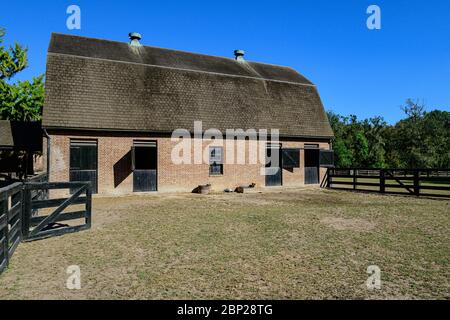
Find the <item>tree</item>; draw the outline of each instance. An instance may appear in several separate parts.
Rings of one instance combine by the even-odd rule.
[[[385,132],[387,129],[387,124],[382,117],[375,117],[363,121],[363,126],[365,134],[368,144],[367,165],[378,168],[386,168],[386,150],[385,152],[386,142]]]
[[[23,70],[28,66],[27,53],[27,49],[20,44],[16,43],[8,48],[3,47],[4,39],[6,34],[5,29],[0,28],[0,119],[22,121],[33,121],[40,120],[41,116],[44,98],[44,75],[34,77],[32,81],[19,81],[13,84],[11,80],[16,74]]]
[[[385,167],[385,154],[384,149],[385,143],[382,134],[386,127],[386,124],[382,118],[378,117],[362,121],[359,121],[356,116],[352,115],[348,117],[343,117],[331,112],[327,112],[333,130],[335,134],[335,140],[333,144],[333,148],[336,156],[336,166],[341,168],[350,167]]]
[[[350,141],[348,138],[348,118],[345,118],[337,114],[332,111],[327,112],[329,121],[335,135],[335,139],[333,143],[333,147],[335,154],[335,165],[340,168],[351,167],[354,163],[354,156],[350,146]]]
[[[407,99],[405,105],[400,107],[408,117],[409,118],[415,121],[419,121],[425,114],[425,104],[416,99],[414,102],[412,99]]]
[[[397,160],[397,166],[401,168],[431,168],[436,167],[441,169],[445,162],[437,159],[441,158],[440,153],[446,154],[448,151],[448,143],[446,150],[444,145],[448,135],[448,123],[447,126],[447,133],[445,127],[445,116],[446,112],[434,111],[428,114],[425,110],[425,104],[408,99],[402,109],[408,118],[403,119],[396,124],[392,130],[388,149],[392,158]]]
[[[405,113],[406,117],[393,126],[388,125],[380,116],[360,121],[354,116],[344,117],[328,111],[328,116],[335,135],[335,140],[333,145],[336,156],[336,166],[341,168],[350,167],[387,168],[450,168],[450,112],[435,110],[427,113],[425,104],[408,99],[402,109]]]

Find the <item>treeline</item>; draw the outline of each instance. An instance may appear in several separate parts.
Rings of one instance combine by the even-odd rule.
[[[450,168],[450,112],[436,110],[429,112],[425,112],[425,106],[417,101],[408,99],[402,109],[405,113],[405,118],[394,125],[388,125],[381,116],[363,120],[359,120],[353,115],[346,117],[336,114],[331,111],[327,113],[336,138],[333,144],[336,167],[341,168],[358,167],[367,168]]]

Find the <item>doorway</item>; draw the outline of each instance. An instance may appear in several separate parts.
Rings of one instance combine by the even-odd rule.
[[[97,155],[98,145],[96,140],[70,140],[70,158],[69,181],[90,181],[92,186],[92,192],[97,193],[98,188],[97,184],[98,170],[98,157]],[[75,190],[70,190],[72,194]]]
[[[157,146],[156,142],[152,141],[134,141],[132,151],[132,159],[133,181],[133,192],[148,192],[157,191]]]
[[[265,172],[266,170],[265,181],[265,186],[270,187],[282,186],[283,182],[282,176],[281,151],[281,144],[269,144],[266,148],[266,165]],[[270,162],[268,161],[274,157],[278,157],[278,161]]]
[[[305,145],[305,184],[308,185],[315,184],[319,184],[319,155],[320,151],[318,145]]]

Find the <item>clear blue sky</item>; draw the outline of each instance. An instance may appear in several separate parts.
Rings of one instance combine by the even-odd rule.
[[[7,44],[16,41],[28,45],[30,67],[16,79],[26,79],[45,72],[46,52],[51,32],[59,32],[128,42],[127,32],[136,31],[143,33],[143,44],[221,56],[231,57],[234,49],[244,49],[248,60],[291,66],[312,80],[318,87],[326,109],[343,114],[354,114],[362,118],[380,115],[391,123],[404,117],[399,107],[407,98],[419,98],[425,101],[429,110],[436,108],[449,111],[450,107],[450,1],[446,0],[351,0],[331,1],[327,0],[267,1],[149,1],[64,1],[7,1],[3,3],[0,13],[0,26],[8,28]],[[378,4],[382,11],[382,29],[373,31],[366,29],[366,8],[372,4]],[[70,31],[66,27],[66,8],[72,4],[80,5],[82,13],[81,30]]]

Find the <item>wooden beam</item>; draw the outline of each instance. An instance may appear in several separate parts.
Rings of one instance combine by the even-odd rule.
[[[25,188],[28,190],[33,190],[50,189],[48,190],[55,189],[68,189],[73,188],[82,187],[89,183],[90,183],[90,181],[80,182],[76,181],[78,182],[31,182],[25,183]]]
[[[59,199],[39,200],[35,200],[31,202],[31,208],[32,210],[37,209],[49,208],[53,207],[57,207],[59,206],[67,200],[67,198],[59,198]],[[78,198],[74,200],[71,204],[83,204],[87,201],[87,197],[78,197]]]
[[[35,236],[44,228],[50,223],[54,222],[55,219],[71,204],[86,190],[86,185],[84,185],[78,190],[69,198],[64,201],[53,213],[48,216],[35,228],[31,231],[30,235],[31,237]]]
[[[25,242],[29,242],[44,239],[55,236],[60,236],[65,234],[77,232],[87,230],[89,229],[89,226],[85,225],[74,226],[72,227],[64,227],[59,229],[44,231],[41,232],[35,236],[33,236],[25,240]]]
[[[71,220],[82,219],[86,217],[86,211],[84,211],[86,210],[80,211],[65,213],[60,214],[54,221],[55,222],[67,221]],[[38,216],[36,217],[32,217],[30,223],[31,226],[35,226],[42,222],[44,219],[48,217],[49,216]]]

